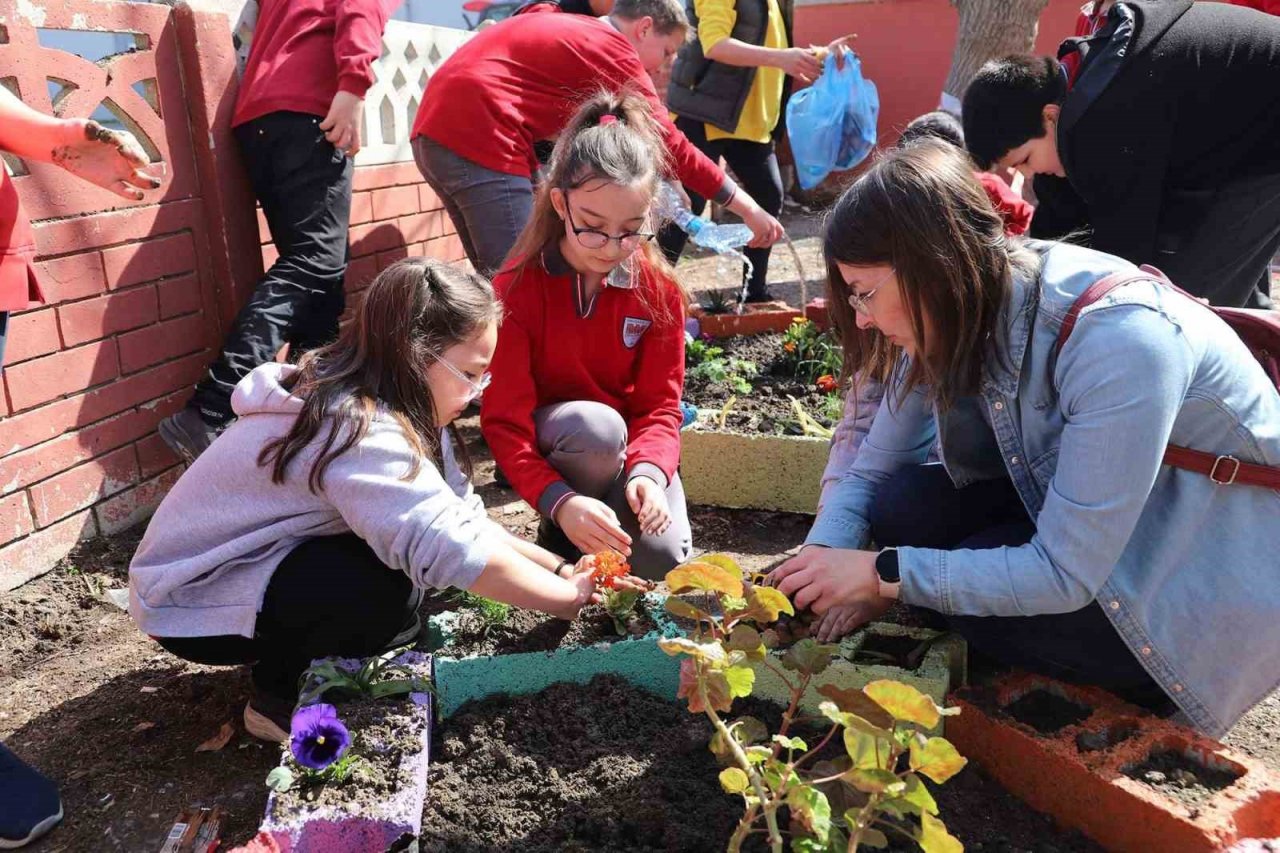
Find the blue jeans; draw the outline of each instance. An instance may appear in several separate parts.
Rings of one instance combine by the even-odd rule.
[[[1098,685],[1130,701],[1160,711],[1173,711],[1172,703],[1139,662],[1095,601],[1079,611],[1022,617],[944,615],[948,628],[965,637],[973,648],[998,662],[1072,682]],[[986,549],[1024,545],[1032,539],[1036,529],[1009,479],[979,481],[957,489],[940,463],[905,468],[878,487],[870,518],[872,538],[880,547],[905,546],[950,549]]]
[[[425,137],[418,136],[412,142],[415,160],[426,181],[442,200],[472,264],[479,273],[490,276],[499,270],[531,215],[533,188],[529,178],[490,170]]]

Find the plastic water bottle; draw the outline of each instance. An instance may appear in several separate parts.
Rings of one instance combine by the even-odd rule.
[[[677,190],[670,183],[662,182],[656,201],[656,212],[660,217],[670,220],[687,233],[694,244],[717,253],[734,253],[751,241],[753,235],[749,227],[742,223],[720,224],[694,215],[689,209],[684,207]]]

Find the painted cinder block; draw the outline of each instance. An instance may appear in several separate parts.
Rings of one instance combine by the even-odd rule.
[[[467,702],[500,694],[521,695],[537,693],[553,684],[563,682],[586,683],[599,674],[613,674],[665,698],[675,698],[679,683],[679,660],[658,648],[658,638],[683,634],[664,611],[662,595],[645,595],[646,607],[658,628],[642,637],[630,637],[586,647],[566,647],[547,652],[532,652],[490,656],[449,657],[449,645],[456,614],[448,612],[431,617],[428,624],[429,639],[438,648],[433,658],[437,713],[440,720],[446,719]]]
[[[689,504],[784,511],[811,514],[816,512],[830,445],[826,439],[804,436],[749,435],[694,427],[681,432],[681,477]]]
[[[948,722],[948,737],[959,751],[1032,807],[1049,814],[1066,826],[1078,829],[1108,849],[1124,853],[1216,851],[1251,838],[1260,839],[1280,835],[1280,778],[1255,760],[1216,741],[1122,701],[1099,689],[1065,684],[1047,678],[1020,674],[1003,677],[992,685],[959,689],[950,698],[963,712]],[[1211,768],[1228,771],[1239,778],[1198,807],[1188,806],[1125,774],[1152,754],[1172,750]],[[1034,691],[1042,691],[1081,706],[1081,719],[1046,734],[1012,717],[1007,708]]]
[[[831,685],[842,688],[860,688],[875,680],[890,679],[909,685],[930,696],[941,706],[953,687],[964,683],[967,669],[967,643],[957,635],[888,623],[872,623],[841,641],[839,657],[834,658],[828,668],[811,680],[801,700],[801,708],[816,714],[819,705],[825,698],[818,692],[821,687]],[[937,638],[925,654],[918,669],[908,670],[888,664],[854,663],[851,659],[869,639],[876,637],[909,637],[922,641]],[[752,696],[786,705],[790,700],[790,690],[774,669],[762,662],[752,662],[756,675]],[[779,669],[783,650],[770,652],[771,666]]]
[[[741,314],[731,313],[709,314],[696,305],[691,308],[690,314],[698,319],[701,333],[717,338],[785,331],[795,319],[803,317],[803,312],[780,301],[747,304]]]
[[[430,694],[416,693],[407,699],[412,715],[421,720],[420,750],[401,757],[401,766],[413,782],[400,788],[373,807],[363,806],[358,812],[323,806],[300,809],[288,815],[280,811],[274,791],[268,798],[265,817],[260,830],[272,836],[283,853],[318,853],[330,851],[383,851],[420,834],[422,819],[422,804],[426,797],[432,715]],[[431,672],[431,656],[416,652],[405,652],[393,661],[407,666],[417,677],[426,678]],[[364,661],[356,659],[335,659],[335,663],[351,671],[357,671]],[[396,710],[403,711],[406,705],[400,702]],[[397,845],[393,849],[409,849]]]

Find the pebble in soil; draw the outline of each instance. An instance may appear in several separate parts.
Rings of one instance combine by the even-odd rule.
[[[704,716],[689,714],[685,705],[658,697],[611,676],[599,676],[586,685],[560,684],[534,695],[492,697],[463,707],[437,730],[420,849],[453,853],[518,850],[527,853],[558,851],[722,851],[741,814],[742,798],[723,794],[716,779],[720,768],[707,748],[712,729]],[[1056,830],[1050,819],[1027,808],[972,766],[942,786],[930,786],[948,826],[970,849],[1003,853],[1094,853],[1101,849],[1078,834]],[[731,717],[751,713],[776,728],[780,708],[747,698],[736,702]],[[764,847],[748,843],[748,851]]]
[[[1243,774],[1233,770],[1210,767],[1199,761],[1180,752],[1165,750],[1152,753],[1145,761],[1124,771],[1127,776],[1145,783],[1163,794],[1172,798],[1196,813],[1219,792],[1233,784]]]
[[[625,624],[626,634],[619,634],[612,618],[599,604],[583,608],[578,619],[571,622],[536,611],[512,608],[502,622],[489,622],[477,610],[465,609],[458,611],[453,634],[447,646],[438,653],[452,657],[551,651],[561,648],[581,647],[599,643],[610,643],[646,634],[657,629],[657,623],[641,606]]]

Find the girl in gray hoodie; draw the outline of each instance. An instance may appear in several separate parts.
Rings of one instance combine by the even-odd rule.
[[[488,518],[469,481],[470,464],[452,423],[486,386],[502,308],[485,279],[426,259],[408,259],[389,267],[369,286],[359,310],[334,343],[305,355],[297,366],[269,363],[254,370],[237,386],[232,403],[238,420],[189,468],[158,509],[130,566],[130,612],[143,631],[183,659],[212,664],[252,664],[253,694],[245,708],[246,729],[263,739],[285,739],[300,675],[316,656],[366,656],[413,638],[423,587],[453,587],[570,619],[596,595],[589,556],[575,566],[511,534]]]

